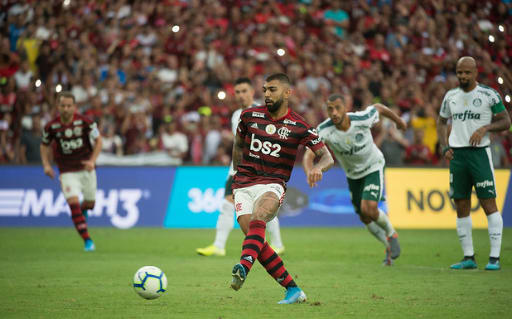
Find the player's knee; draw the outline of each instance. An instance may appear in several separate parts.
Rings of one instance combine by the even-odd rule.
[[[247,214],[245,215],[243,215],[239,216],[237,220],[239,224],[242,231],[247,235],[249,228],[249,223],[251,219],[251,215]]]
[[[360,214],[359,217],[362,223],[363,222],[365,224],[369,224],[372,220],[371,218],[365,215]]]
[[[95,203],[94,201],[89,201],[87,202],[83,202],[82,207],[84,208],[82,209],[90,210],[94,209]]]
[[[361,204],[361,215],[369,218],[374,219],[378,217],[378,208],[375,202],[375,204],[374,204],[370,201],[363,201]]]
[[[497,211],[498,211],[497,205],[496,204],[496,200],[493,198],[489,198],[491,199],[480,199],[480,203],[486,215],[489,215]]]

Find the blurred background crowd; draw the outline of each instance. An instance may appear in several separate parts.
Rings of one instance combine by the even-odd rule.
[[[443,96],[447,90],[458,85],[454,65],[459,57],[469,54],[476,59],[479,69],[478,81],[501,92],[507,110],[512,110],[512,0],[358,0],[336,1],[309,0],[295,1],[205,0],[76,0],[22,1],[2,0],[0,14],[0,163],[38,163],[42,127],[56,114],[55,99],[57,93],[64,90],[74,93],[80,112],[96,120],[104,137],[103,153],[121,156],[160,153],[175,159],[177,164],[229,165],[233,137],[229,126],[232,112],[238,108],[234,99],[233,82],[239,77],[250,77],[256,90],[256,100],[261,102],[264,76],[274,72],[286,72],[295,86],[290,105],[315,126],[325,118],[324,104],[328,95],[335,92],[345,94],[353,111],[380,101],[398,112],[410,124],[407,132],[400,132],[386,120],[375,129],[375,141],[384,153],[389,166],[412,165],[445,165],[437,146],[436,121]],[[512,160],[512,132],[492,135],[492,150],[495,167],[509,167]]]

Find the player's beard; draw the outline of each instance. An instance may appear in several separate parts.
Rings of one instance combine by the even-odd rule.
[[[468,80],[463,81],[459,80],[459,85],[462,89],[466,89],[470,87],[471,83],[471,82],[472,81]]]
[[[277,111],[283,103],[284,102],[283,98],[280,98],[280,99],[270,104],[271,103],[267,103],[267,100],[265,101],[267,109],[270,113],[273,113]]]
[[[71,121],[72,117],[73,117],[73,113],[67,114],[69,113],[64,114],[63,112],[61,115],[61,117],[63,121],[63,122],[67,122]]]

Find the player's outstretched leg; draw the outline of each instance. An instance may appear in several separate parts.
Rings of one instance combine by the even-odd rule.
[[[84,242],[84,250],[87,251],[95,251],[95,246],[94,242],[90,239],[89,239]]]
[[[369,223],[365,224],[366,227],[371,234],[379,241],[385,246],[385,258],[383,261],[383,265],[387,266],[391,266],[393,264],[392,262],[391,255],[391,251],[387,236],[386,235],[386,231],[374,221],[370,221]]]
[[[258,257],[258,260],[266,270],[282,287],[286,288],[286,294],[284,299],[278,302],[280,304],[285,304],[305,302],[306,300],[306,296],[302,290],[298,287],[291,276],[286,269],[282,260],[280,257],[267,242],[265,242]]]
[[[393,259],[391,257],[391,250],[389,246],[387,246],[385,252],[385,259],[383,261],[383,266],[392,266],[393,264]]]
[[[392,260],[396,259],[400,256],[401,250],[400,245],[398,239],[398,235],[395,231],[391,236],[387,237],[387,242],[388,240],[390,251],[390,256]]]
[[[265,236],[266,222],[262,220],[254,220],[249,223],[249,229],[243,242],[240,263],[235,265],[232,271],[232,280],[231,287],[235,290],[239,290],[246,278],[254,262],[257,260],[265,241]],[[239,269],[243,267],[243,271]]]
[[[84,241],[84,251],[95,251],[95,246],[89,235],[84,215],[82,213],[79,202],[69,204],[71,210],[72,220],[74,224],[77,231]]]
[[[84,203],[83,202],[80,204],[80,208],[83,215],[86,221],[87,221],[88,217],[88,209]]]
[[[392,260],[396,259],[400,256],[401,250],[400,245],[398,239],[398,235],[389,220],[388,216],[380,209],[378,209],[378,217],[375,222],[386,232],[387,239],[390,249],[390,255]]]
[[[245,268],[241,264],[237,264],[233,267],[232,274],[232,278],[231,287],[236,291],[238,291],[242,286],[245,281],[247,275],[246,272]]]
[[[199,255],[206,256],[226,256],[225,247],[229,235],[234,226],[234,204],[226,199],[224,199],[221,207],[216,226],[216,234],[214,243],[212,245],[202,248],[197,248],[196,251]]]
[[[298,287],[288,287],[286,291],[284,299],[278,302],[278,304],[285,304],[302,303],[307,301],[307,297],[305,293]]]

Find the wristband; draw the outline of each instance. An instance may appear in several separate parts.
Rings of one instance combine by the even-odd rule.
[[[449,148],[451,147],[447,146],[443,148],[442,152],[443,156],[444,156],[447,151],[451,149]]]

